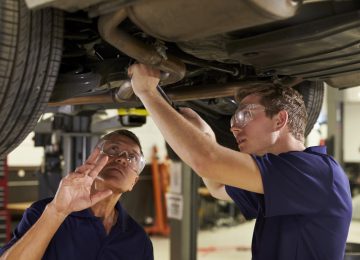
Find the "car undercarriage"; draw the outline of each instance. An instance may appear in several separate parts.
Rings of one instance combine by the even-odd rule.
[[[3,36],[0,41],[1,69],[0,99],[1,103],[0,118],[0,154],[6,154],[19,144],[33,128],[41,114],[49,107],[72,105],[82,110],[98,110],[123,107],[142,107],[141,103],[133,93],[126,69],[135,62],[144,63],[161,70],[161,85],[166,93],[179,105],[192,107],[213,127],[220,143],[236,150],[236,144],[229,131],[229,120],[237,105],[233,97],[234,92],[238,88],[270,83],[297,88],[303,95],[307,108],[309,121],[306,131],[307,135],[316,121],[321,109],[325,83],[336,88],[346,88],[360,85],[359,71],[360,67],[360,1],[297,1],[293,0],[279,1],[192,1],[188,0],[120,1],[80,1],[76,3],[65,1],[47,1],[47,8],[29,0],[26,4],[18,0],[5,0],[0,3],[1,16],[5,18],[0,22],[0,31]]]

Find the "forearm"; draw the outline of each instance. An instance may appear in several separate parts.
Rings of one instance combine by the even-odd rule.
[[[48,246],[50,241],[59,227],[66,217],[66,215],[57,212],[55,208],[50,203],[45,209],[43,213],[36,223],[23,235],[23,237],[4,253],[0,259],[14,259],[18,260],[27,259],[25,260],[37,259],[37,260],[42,258]]]
[[[208,135],[197,128],[170,106],[166,102],[157,92],[143,92],[139,97],[150,114],[155,123],[160,130],[165,139],[182,160],[192,168],[200,177],[210,179],[219,183],[230,185],[253,192],[263,194],[263,185],[259,169],[255,162],[249,154],[241,153],[232,150],[222,146],[210,139]]]
[[[199,115],[192,117],[188,113],[185,118],[171,107],[167,103],[156,90],[156,85],[159,81],[159,72],[143,65],[139,64],[134,64],[129,69],[129,74],[135,94],[139,97],[167,142],[185,163],[186,163],[201,177],[211,179],[218,182],[258,193],[263,193],[263,187],[259,169],[250,155],[234,151],[218,144],[214,140],[210,140],[208,134],[195,126],[200,120],[193,120]],[[209,135],[213,134],[212,130]]]
[[[192,124],[179,113],[166,103],[166,102],[158,93],[154,92],[154,93],[144,95],[140,97],[144,105],[161,132],[164,138],[185,163],[186,163],[200,175],[202,173],[198,171],[199,167],[204,165],[203,163],[206,158],[210,159],[208,155],[213,148],[216,142],[211,140],[207,135]]]

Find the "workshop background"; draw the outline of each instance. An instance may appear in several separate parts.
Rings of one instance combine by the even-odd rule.
[[[145,170],[133,192],[123,195],[122,203],[131,215],[142,225],[149,234],[154,246],[155,259],[168,260],[175,254],[182,254],[184,259],[195,252],[195,259],[251,259],[251,250],[250,250],[254,221],[245,221],[233,203],[220,201],[212,198],[198,177],[177,160],[170,160],[164,139],[149,116],[143,111],[118,111],[113,109],[91,115],[91,123],[88,116],[73,118],[62,115],[45,114],[39,121],[39,125],[16,150],[9,154],[6,160],[1,162],[1,202],[3,206],[0,217],[0,233],[1,245],[5,242],[20,219],[25,208],[38,199],[53,195],[61,178],[72,166],[66,165],[64,159],[71,154],[76,157],[76,151],[72,150],[76,146],[83,148],[93,145],[101,135],[117,128],[126,127],[139,136],[147,163]],[[341,162],[349,178],[353,199],[353,219],[348,238],[347,259],[357,259],[360,254],[358,243],[360,243],[360,141],[358,115],[360,108],[360,87],[341,91],[326,87],[325,100],[318,120],[306,141],[306,146],[319,145],[327,145],[329,153]],[[69,126],[69,119],[71,122],[69,131],[60,130]],[[75,158],[75,165],[82,158]]]

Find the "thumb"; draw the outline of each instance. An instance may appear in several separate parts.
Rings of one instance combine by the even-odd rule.
[[[109,188],[108,190],[102,191],[97,192],[91,196],[91,201],[92,205],[93,205],[104,199],[109,196],[113,193]]]

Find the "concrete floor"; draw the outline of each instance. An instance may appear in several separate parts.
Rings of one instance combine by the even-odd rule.
[[[251,259],[251,248],[252,232],[255,221],[250,221],[236,226],[228,227],[215,228],[211,230],[199,231],[198,236],[198,241],[197,260],[217,260],[222,259],[226,260],[237,259]],[[170,260],[170,255],[169,248],[170,242],[168,238],[152,237],[151,238],[154,248],[154,256],[156,260]]]
[[[227,227],[215,228],[211,230],[199,231],[198,236],[198,241],[197,260],[217,260],[221,259],[226,260],[246,260],[251,259],[251,248],[252,234],[255,221],[248,221],[246,222],[235,226]],[[347,242],[360,243],[360,193],[353,198],[353,219],[350,226]],[[170,242],[168,238],[160,237],[151,237],[154,248],[154,256],[155,260],[170,260]]]
[[[197,260],[217,260],[221,259],[226,260],[246,260],[251,259],[251,249],[250,251],[253,228],[255,221],[250,221],[231,227],[223,227],[208,231],[200,231],[198,235],[198,243]],[[156,260],[170,260],[170,242],[168,238],[158,237],[151,237],[154,248],[154,256]],[[353,220],[351,224],[348,238],[348,242],[353,242],[360,243],[360,220]]]

